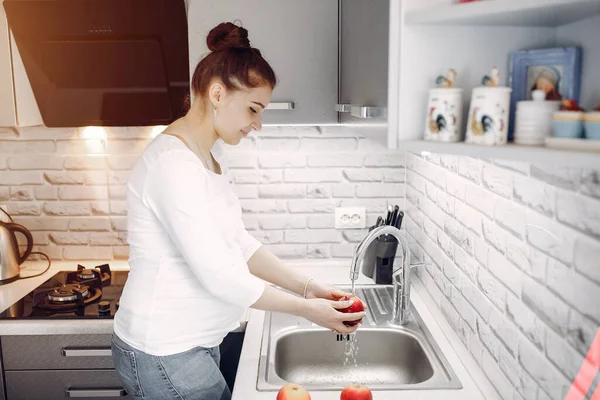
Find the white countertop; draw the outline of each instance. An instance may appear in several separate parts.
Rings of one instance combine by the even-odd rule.
[[[374,391],[374,400],[400,400],[404,399],[419,400],[437,399],[452,400],[466,400],[497,399],[497,395],[477,364],[451,327],[424,288],[418,282],[413,284],[411,292],[411,300],[434,339],[462,383],[463,388],[458,390],[430,390]],[[233,400],[275,399],[276,392],[257,392],[256,387],[265,312],[251,309],[247,315],[248,322],[233,394]],[[112,332],[113,319],[95,320],[0,320],[0,335],[28,334],[33,335],[58,334],[99,334]],[[61,270],[76,270],[78,263],[87,267],[104,264],[104,262],[95,260],[74,262],[54,261],[49,270],[39,277],[21,280],[0,286],[0,312],[5,310],[21,298]],[[349,284],[349,265],[348,261],[323,260],[289,261],[288,264],[319,280],[333,284]],[[47,261],[36,261],[23,264],[20,276],[36,275],[47,267]],[[312,400],[338,400],[340,395],[339,391],[311,391]],[[111,270],[130,270],[127,261],[109,261]],[[374,283],[371,279],[361,275],[358,283]]]

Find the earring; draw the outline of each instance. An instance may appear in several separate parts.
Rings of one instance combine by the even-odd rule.
[[[215,108],[217,107],[213,108],[213,117],[215,121],[217,117],[217,108]]]

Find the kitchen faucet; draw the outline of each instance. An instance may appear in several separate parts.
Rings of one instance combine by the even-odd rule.
[[[403,325],[408,324],[410,299],[410,269],[411,269],[409,245],[405,235],[396,227],[389,225],[384,225],[374,229],[368,233],[356,248],[352,261],[350,269],[350,278],[352,282],[352,287],[353,293],[355,282],[359,276],[359,260],[363,261],[364,254],[369,245],[378,237],[384,234],[390,234],[398,240],[401,248],[402,264],[400,268],[395,268],[392,274],[392,279],[394,288],[393,293],[393,316],[392,323],[396,325]]]

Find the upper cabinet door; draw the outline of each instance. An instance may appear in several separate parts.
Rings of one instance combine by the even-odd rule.
[[[390,4],[390,0],[341,0],[340,68],[340,104],[338,108],[341,113],[341,121],[349,123],[374,122],[385,122],[386,118],[388,102],[388,59]]]
[[[190,70],[190,80],[197,64],[208,52],[206,38],[210,30],[219,23],[239,20],[244,28],[248,29],[251,46],[258,48],[273,68],[278,78],[278,84],[273,93],[271,108],[264,113],[263,123],[272,124],[312,124],[337,123],[338,117],[335,108],[338,97],[338,0],[188,0],[188,19]],[[289,109],[292,103],[294,109]]]

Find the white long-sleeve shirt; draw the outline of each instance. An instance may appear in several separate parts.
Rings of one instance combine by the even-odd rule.
[[[127,186],[127,220],[130,272],[120,299],[120,306],[114,321],[114,331],[123,341],[140,350],[153,355],[171,355],[188,350],[196,346],[211,347],[218,345],[229,332],[239,326],[239,321],[248,307],[257,301],[264,291],[265,283],[249,272],[247,262],[261,244],[244,229],[239,201],[226,177],[207,170],[196,155],[179,139],[173,136],[160,134],[149,144],[132,170]]]

